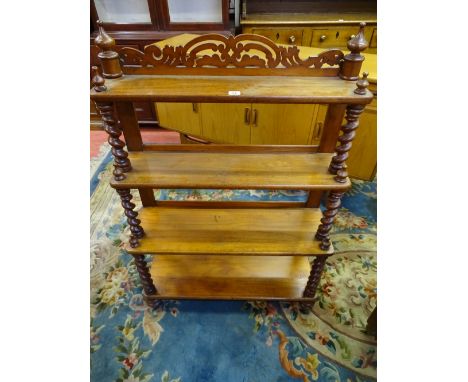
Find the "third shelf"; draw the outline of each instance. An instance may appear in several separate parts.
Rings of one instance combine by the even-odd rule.
[[[202,254],[206,255],[215,254],[238,255],[287,255],[298,256],[323,255],[333,253],[333,245],[326,252],[319,247],[320,242],[314,238],[318,226],[323,213],[317,208],[283,208],[279,209],[231,208],[185,208],[143,207],[138,215],[146,235],[140,240],[140,245],[134,249],[128,246],[127,251],[132,254]]]

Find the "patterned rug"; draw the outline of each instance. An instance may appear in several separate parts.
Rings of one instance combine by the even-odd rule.
[[[327,263],[318,293],[319,299],[312,311],[304,311],[295,303],[240,301],[166,301],[149,310],[143,302],[138,275],[132,258],[121,248],[129,233],[117,193],[108,185],[112,169],[112,158],[106,144],[99,157],[91,162],[91,382],[156,382],[222,381],[227,382],[300,381],[355,382],[374,381],[376,377],[376,341],[364,331],[367,319],[376,304],[376,182],[353,181],[353,189],[345,195],[332,234],[332,240],[337,252]],[[165,190],[155,192],[156,198],[170,200],[247,200],[305,200],[306,193],[295,191]],[[138,193],[133,193],[137,206],[139,202]]]

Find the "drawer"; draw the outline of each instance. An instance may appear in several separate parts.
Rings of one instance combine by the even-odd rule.
[[[359,27],[339,27],[324,29],[317,29],[313,30],[310,46],[315,47],[338,48],[346,48],[348,40],[352,38],[359,31]],[[372,36],[372,30],[368,29],[369,30],[365,30],[365,36],[368,42]]]
[[[303,29],[295,29],[287,28],[289,29],[265,28],[256,28],[252,29],[252,34],[258,34],[266,37],[278,44],[302,45],[303,41],[303,37],[304,31]]]

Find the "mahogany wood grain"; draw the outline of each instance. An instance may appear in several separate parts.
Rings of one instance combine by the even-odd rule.
[[[120,138],[122,133],[114,109],[114,104],[109,102],[96,102],[97,109],[102,118],[104,130],[109,134],[108,141],[112,148],[112,153],[114,157],[114,172],[113,170],[114,180],[121,180],[125,179],[125,174],[132,169],[131,164],[128,158],[128,154],[125,148],[125,143]]]
[[[158,293],[153,281],[146,262],[144,255],[134,255],[134,260],[137,270],[138,271],[145,295],[153,295]]]
[[[333,246],[324,251],[319,247],[320,241],[314,239],[314,233],[320,223],[322,216],[320,209],[305,208],[277,209],[218,209],[147,207],[141,210],[139,216],[141,223],[145,230],[145,236],[140,239],[140,245],[135,248],[127,246],[127,251],[132,254],[216,254],[255,255],[261,256],[282,255],[304,256],[329,254],[333,253]]]
[[[200,152],[195,155],[190,152],[129,152],[129,158],[132,164],[133,170],[126,174],[125,180],[111,180],[111,186],[115,188],[196,188],[229,189],[270,189],[325,190],[347,190],[351,185],[349,179],[344,183],[337,182],[334,178],[334,174],[329,173],[328,168],[333,154],[325,153],[308,154],[300,153],[244,153],[238,151],[230,153]]]
[[[315,258],[313,262],[312,267],[307,283],[304,293],[304,296],[307,297],[314,298],[316,293],[317,288],[320,282],[321,276],[328,256],[321,256]]]
[[[327,199],[326,209],[323,213],[323,216],[321,220],[321,223],[318,228],[315,237],[316,239],[321,240],[320,248],[323,250],[327,250],[331,247],[331,243],[329,234],[331,230],[336,215],[341,204],[341,197],[343,196],[343,192],[330,192]]]
[[[341,130],[343,118],[345,114],[346,108],[346,104],[337,104],[335,105],[329,105],[325,119],[324,123],[324,127],[318,151],[324,153],[331,153],[335,152],[336,144]]]
[[[116,102],[115,104],[118,117],[120,123],[120,127],[123,132],[125,139],[126,144],[129,151],[138,151],[143,149],[143,143],[138,123],[133,104],[132,102]]]
[[[142,204],[145,207],[152,207],[157,205],[158,204],[155,199],[153,189],[143,188],[139,188],[138,190],[139,192]]]
[[[143,151],[171,152],[216,153],[267,153],[316,153],[318,146],[314,145],[243,145],[221,144],[211,144],[211,142],[201,141],[197,141],[200,145],[190,144],[143,144]]]
[[[306,203],[295,201],[291,202],[279,201],[228,201],[230,200],[222,201],[213,201],[185,200],[181,201],[179,200],[175,201],[167,200],[158,200],[157,205],[161,207],[184,208],[259,208],[295,208],[304,207]]]
[[[320,202],[323,194],[323,191],[309,191],[309,194],[307,199],[306,206],[310,208],[317,208],[320,206]]]
[[[352,146],[352,142],[355,136],[359,123],[359,117],[364,109],[364,105],[348,105],[346,109],[346,116],[345,116],[347,123],[341,127],[342,135],[338,137],[339,145],[335,148],[336,153],[333,157],[329,167],[330,173],[336,174],[334,179],[338,182],[346,182],[348,176],[346,162],[349,155],[349,151]]]
[[[147,297],[157,299],[204,299],[237,300],[312,300],[303,297],[304,291],[310,271],[310,266],[307,257],[278,256],[257,257],[253,256],[207,255],[158,255],[154,256],[150,272],[159,294]]]
[[[134,211],[136,205],[131,201],[133,197],[129,189],[118,189],[117,192],[121,199],[121,203],[124,210],[127,218],[127,222],[130,228],[131,234],[129,242],[131,247],[136,248],[139,244],[138,239],[141,239],[144,235],[144,231],[140,224],[142,222],[138,218],[138,212]]]
[[[106,80],[107,91],[101,92],[91,91],[91,98],[96,101],[124,101],[204,102],[227,103],[307,103],[330,104],[334,103],[365,104],[372,102],[373,94],[367,89],[365,95],[354,94],[355,83],[350,81],[344,81],[336,77],[288,77],[288,79],[278,76],[183,76],[166,75],[162,76],[154,75],[127,75],[120,78]],[[240,95],[229,95],[230,91],[240,92]]]

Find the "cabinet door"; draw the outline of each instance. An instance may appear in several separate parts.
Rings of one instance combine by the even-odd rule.
[[[201,106],[202,138],[215,143],[250,144],[250,124],[249,119],[251,115],[251,104],[225,104],[203,103]]]
[[[197,135],[201,135],[200,116],[199,110],[200,106],[199,104],[187,103],[169,103],[159,102],[155,104],[160,126],[169,129],[189,134]]]
[[[316,105],[317,109],[316,118],[314,118],[309,139],[309,144],[314,145],[319,145],[323,131],[324,123],[328,107],[327,105]]]
[[[317,105],[300,105],[278,104],[252,104],[251,132],[251,144],[277,144],[292,145],[296,144],[300,145],[304,144],[308,145],[312,122],[316,117],[317,109]]]

